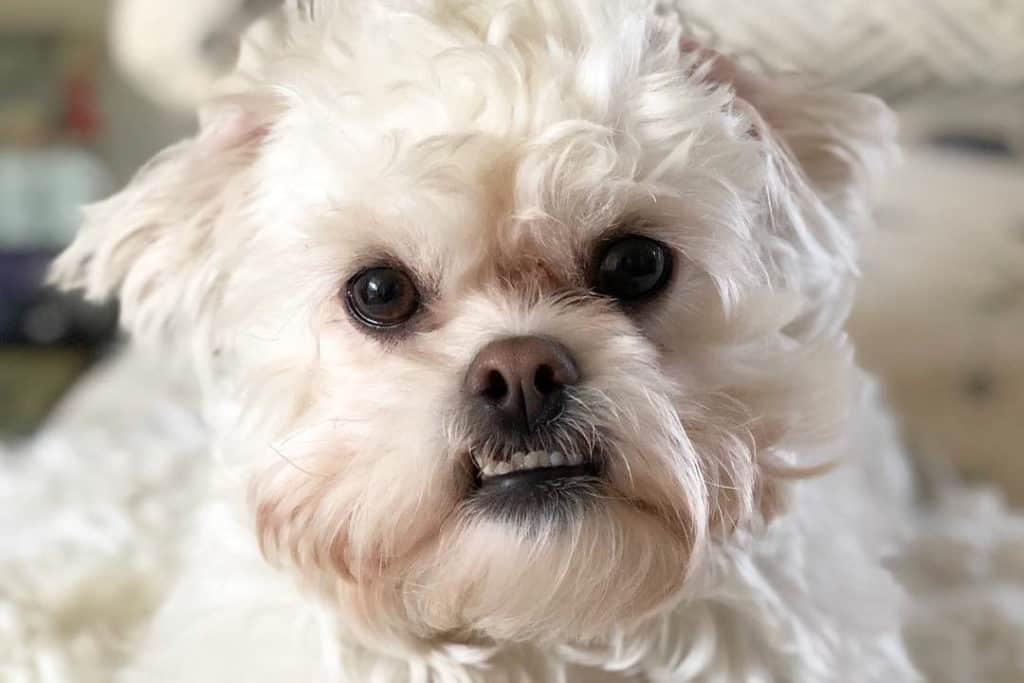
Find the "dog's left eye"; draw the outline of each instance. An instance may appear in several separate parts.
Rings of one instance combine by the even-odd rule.
[[[387,267],[376,267],[361,272],[349,282],[346,292],[346,302],[350,313],[359,322],[368,327],[379,329],[395,327],[409,320],[418,310],[420,301],[419,294],[410,276],[399,269]]]
[[[671,251],[663,244],[650,238],[639,236],[626,236],[606,244],[598,256],[594,277],[593,288],[597,293],[623,301],[636,301],[652,297],[665,287],[671,274]]]

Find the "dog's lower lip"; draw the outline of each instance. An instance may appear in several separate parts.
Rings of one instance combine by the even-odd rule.
[[[593,476],[592,468],[585,464],[553,467],[546,467],[512,472],[487,478],[481,481],[481,488],[492,488],[518,486],[525,484],[534,484],[557,479],[567,479],[571,478]]]

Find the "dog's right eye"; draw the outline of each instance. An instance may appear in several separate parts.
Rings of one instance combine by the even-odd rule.
[[[357,275],[348,283],[345,299],[349,313],[359,323],[372,329],[386,329],[396,327],[408,321],[419,309],[420,297],[415,285],[409,275],[401,270],[390,267],[375,267],[363,271]]]

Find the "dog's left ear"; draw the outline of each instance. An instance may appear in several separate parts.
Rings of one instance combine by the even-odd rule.
[[[752,134],[769,136],[772,142],[782,147],[820,197],[841,221],[856,219],[875,182],[893,160],[896,144],[897,125],[894,113],[879,98],[869,95],[816,86],[800,75],[756,71],[740,66],[737,61],[685,39],[680,47],[693,77],[708,83],[726,85],[734,88],[737,105],[749,107],[755,121]]]
[[[84,222],[73,243],[60,255],[51,271],[51,282],[63,288],[82,290],[89,299],[100,300],[115,297],[120,302],[122,323],[135,335],[157,338],[180,328],[192,333],[209,321],[230,271],[230,257],[238,248],[238,232],[230,229],[252,198],[255,183],[251,171],[273,116],[273,108],[252,96],[235,96],[216,100],[201,111],[199,134],[163,151],[139,171],[124,189],[107,200],[86,208]]]
[[[735,93],[733,106],[753,123],[749,135],[763,140],[768,168],[766,195],[766,224],[774,240],[771,257],[778,278],[810,298],[810,308],[834,307],[837,283],[850,280],[837,275],[840,271],[855,273],[857,230],[867,222],[875,185],[896,157],[897,124],[893,112],[877,97],[813,85],[803,77],[744,68],[735,60],[686,39],[681,46],[684,64],[692,78],[713,87],[730,87]]]

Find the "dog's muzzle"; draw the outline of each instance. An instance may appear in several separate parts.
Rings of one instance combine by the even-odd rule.
[[[474,358],[465,377],[464,389],[482,446],[469,452],[477,475],[474,500],[495,512],[506,514],[541,509],[553,501],[566,502],[582,483],[588,490],[597,482],[597,460],[582,439],[568,438],[559,422],[565,412],[569,391],[582,380],[579,369],[570,351],[559,342],[536,336],[521,336],[497,340],[485,346]]]

